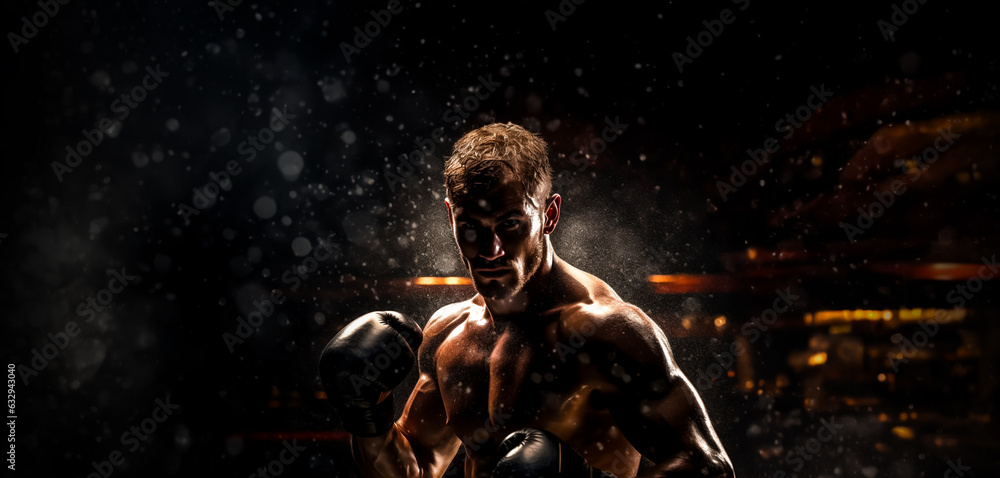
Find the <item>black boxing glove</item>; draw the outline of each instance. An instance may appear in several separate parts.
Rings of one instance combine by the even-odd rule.
[[[380,436],[388,432],[394,422],[394,410],[391,391],[404,380],[414,364],[418,348],[422,340],[422,331],[417,323],[405,315],[395,311],[382,311],[366,314],[356,319],[343,328],[327,345],[320,360],[320,376],[328,398],[340,414],[346,430],[353,435],[368,437]]]
[[[492,478],[525,478],[548,477],[586,478],[593,477],[614,478],[614,476],[589,466],[583,458],[567,444],[548,431],[530,428],[525,428],[507,436],[498,449],[498,453],[501,457],[492,474]]]

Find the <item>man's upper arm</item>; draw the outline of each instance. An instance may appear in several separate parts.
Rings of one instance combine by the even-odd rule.
[[[674,471],[670,476],[684,476],[684,470],[695,476],[732,476],[731,464],[713,428],[701,399],[675,362],[665,335],[660,328],[637,307],[627,304],[602,317],[592,345],[600,357],[611,357],[602,367],[602,373],[612,386],[609,409],[618,427],[641,454],[657,463],[654,469],[660,472]]]
[[[438,347],[452,329],[456,319],[454,306],[447,306],[437,311],[428,321],[424,330],[424,338],[418,352],[418,365],[420,376],[408,400],[397,425],[409,442],[417,459],[426,466],[425,474],[438,477],[443,474],[454,457],[461,443],[451,429],[446,426],[446,416],[442,398],[437,385],[436,363],[435,356]]]

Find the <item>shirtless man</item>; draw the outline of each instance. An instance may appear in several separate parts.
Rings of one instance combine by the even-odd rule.
[[[549,239],[560,219],[561,196],[551,193],[551,172],[544,140],[510,123],[484,126],[459,138],[445,168],[448,216],[460,254],[478,293],[471,299],[440,308],[427,322],[423,332],[416,322],[397,312],[372,312],[352,321],[330,341],[321,358],[320,373],[329,396],[351,434],[354,459],[366,477],[442,477],[460,447],[466,447],[466,477],[537,477],[636,476],[642,456],[655,463],[643,476],[672,477],[735,477],[734,470],[712,426],[701,399],[677,365],[663,331],[640,309],[622,300],[606,283],[558,258]],[[421,374],[399,420],[393,421],[392,389],[403,380],[415,361]]]

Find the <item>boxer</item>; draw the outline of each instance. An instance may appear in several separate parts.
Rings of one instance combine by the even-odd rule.
[[[489,125],[470,132],[457,141],[445,165],[446,206],[456,245],[478,293],[473,298],[438,309],[422,329],[414,320],[398,312],[373,312],[351,322],[327,345],[320,362],[320,374],[329,397],[352,436],[352,453],[364,477],[441,477],[461,446],[466,449],[465,477],[543,477],[636,476],[642,456],[653,462],[642,476],[673,477],[735,477],[734,469],[709,419],[701,399],[677,365],[665,334],[641,309],[624,301],[604,281],[567,263],[555,253],[550,238],[560,219],[561,196],[551,192],[551,175],[546,142],[511,123]],[[420,376],[398,421],[393,419],[392,391],[416,363]]]

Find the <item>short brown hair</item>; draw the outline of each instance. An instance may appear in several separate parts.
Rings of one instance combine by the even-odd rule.
[[[531,197],[545,199],[551,193],[552,171],[548,158],[548,145],[542,138],[510,122],[503,124],[495,123],[471,131],[462,136],[453,146],[452,154],[446,161],[444,171],[446,192],[451,200],[459,201],[473,194],[483,192],[511,174],[521,183],[526,193]]]

